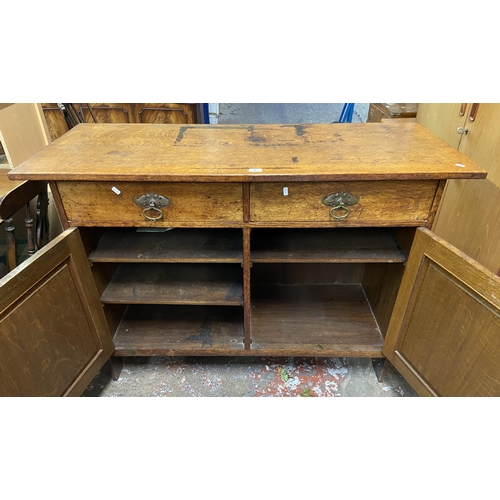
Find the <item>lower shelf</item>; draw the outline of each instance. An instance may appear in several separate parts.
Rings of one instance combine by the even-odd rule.
[[[381,357],[383,339],[364,292],[360,284],[344,285],[315,284],[311,285],[260,285],[252,287],[252,350],[267,353],[278,352],[282,355]]]
[[[115,356],[159,356],[184,355],[229,355],[235,351],[244,350],[243,313],[243,308],[210,306],[186,306],[130,305],[127,309],[113,340],[115,347]]]
[[[232,356],[259,355],[324,357],[329,356],[382,357],[383,339],[361,285],[303,284],[299,285],[256,285],[252,287],[251,332],[252,343],[249,350],[244,348],[243,308],[219,306],[159,305],[129,305],[114,337],[115,355],[124,356],[228,355]]]

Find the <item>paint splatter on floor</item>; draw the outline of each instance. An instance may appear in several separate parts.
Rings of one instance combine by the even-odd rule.
[[[314,397],[339,396],[339,385],[344,379],[348,372],[345,359],[335,358],[316,359],[291,358],[286,360],[270,360],[248,375],[257,382],[252,396],[275,396],[279,397],[292,396],[305,396]]]
[[[151,358],[126,358],[119,380],[113,381],[106,367],[96,376],[83,395],[87,397],[294,397],[341,397],[345,396],[382,397],[400,397],[416,395],[409,385],[395,370],[390,372],[383,383],[378,383],[370,359],[344,358],[192,358],[181,358],[153,357]]]

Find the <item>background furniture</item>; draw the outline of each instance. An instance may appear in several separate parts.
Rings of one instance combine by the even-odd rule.
[[[385,119],[402,118],[407,119],[416,118],[418,107],[418,103],[371,103],[369,109],[367,122],[379,122]]]
[[[8,179],[6,169],[0,169],[0,225],[4,226],[6,233],[6,264],[0,263],[0,277],[2,277],[17,266],[18,262],[17,241],[13,217],[15,213],[24,207],[26,235],[26,247],[27,255],[31,256],[46,243],[48,238],[47,200],[47,183],[42,181],[13,181]],[[32,215],[32,210],[30,206],[30,201],[37,196],[36,205],[36,212]]]
[[[171,103],[123,103],[119,104],[109,103],[91,103],[89,109],[88,104],[74,105],[77,109],[81,106],[86,123],[93,123],[93,114],[98,123],[176,123],[181,124],[204,123],[203,113],[199,105],[184,103],[177,104]],[[56,103],[42,103],[43,112],[50,132],[51,139],[54,140],[67,132],[69,128],[60,109]]]

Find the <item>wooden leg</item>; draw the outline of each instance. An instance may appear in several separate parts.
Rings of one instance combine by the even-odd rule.
[[[25,223],[27,239],[27,251],[30,256],[34,254],[36,250],[35,243],[33,235],[33,224],[34,222],[31,216],[30,203],[27,203],[26,208],[26,214]]]
[[[13,270],[17,265],[17,242],[15,234],[15,229],[13,225],[13,219],[9,217],[6,221],[6,228],[7,236],[6,234],[7,242],[7,246],[6,257],[7,265],[9,272]]]
[[[114,381],[118,380],[122,369],[123,365],[122,357],[112,356],[108,359],[107,363],[109,367],[111,372],[111,376]]]
[[[373,367],[378,381],[380,383],[382,383],[385,377],[387,368],[388,368],[389,363],[387,359],[385,358],[372,358]]]

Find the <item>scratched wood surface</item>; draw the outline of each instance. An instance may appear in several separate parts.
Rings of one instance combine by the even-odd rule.
[[[57,182],[65,213],[70,225],[95,226],[157,226],[166,227],[184,222],[191,226],[209,223],[220,225],[231,223],[243,223],[242,188],[240,184],[202,183],[173,183],[101,182]],[[144,207],[138,206],[133,199],[152,192],[170,198],[170,205],[162,208],[163,217],[155,222],[148,220],[143,213]],[[111,188],[117,188],[120,194],[116,194]],[[151,216],[158,216],[155,211]]]
[[[405,181],[353,182],[306,182],[280,183],[252,183],[250,187],[250,222],[295,222],[321,221],[333,226],[355,226],[406,225],[421,226],[426,224],[437,186],[437,181],[428,180],[409,182]],[[339,192],[346,192],[354,195],[360,199],[356,204],[349,207],[349,216],[336,222],[330,214],[331,207],[326,205],[322,201],[325,196]],[[341,210],[337,214],[344,215],[345,211]],[[285,196],[284,187],[288,188]]]
[[[381,357],[382,338],[363,291],[361,285],[344,285],[311,284],[307,285],[255,285],[252,289],[252,349],[277,350],[283,354],[322,355],[328,354],[335,356]]]
[[[306,180],[401,179],[483,178],[487,175],[470,160],[417,123],[400,123],[396,121],[387,123],[347,124],[261,125],[80,124],[18,167],[10,174],[12,179],[71,180],[127,180],[208,182],[212,181],[233,182],[251,181]]]
[[[244,349],[243,316],[242,308],[209,306],[174,306],[130,305],[114,337],[115,355],[123,356],[192,355],[218,355],[225,354],[229,355],[248,354]]]

